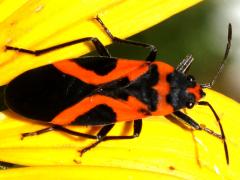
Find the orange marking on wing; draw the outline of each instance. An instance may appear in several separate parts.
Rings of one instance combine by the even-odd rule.
[[[146,64],[146,62],[144,61],[131,60],[123,59],[118,59],[116,68],[110,72],[106,75],[102,76],[101,75],[97,75],[94,71],[88,70],[80,66],[72,60],[65,60],[54,63],[53,65],[62,72],[77,78],[87,83],[93,84],[95,85],[104,83],[109,82],[122,77],[127,76],[128,73],[136,70],[137,69],[143,65],[141,64]]]
[[[88,97],[84,99],[78,103],[66,109],[57,115],[51,122],[51,123],[59,125],[67,125],[72,123],[78,116],[82,115],[90,110],[96,106],[100,104],[104,104],[107,105],[113,109],[117,116],[115,121],[130,121],[141,118],[145,117],[146,115],[140,112],[139,111],[139,107],[145,108],[146,110],[146,106],[133,97],[129,97],[129,100],[127,101],[113,99],[113,98],[101,95],[93,95],[95,96]]]
[[[130,81],[132,81],[136,79],[140,76],[147,72],[149,69],[149,65],[151,64],[144,62],[146,63],[144,63],[139,66],[135,70],[128,73],[128,77]]]

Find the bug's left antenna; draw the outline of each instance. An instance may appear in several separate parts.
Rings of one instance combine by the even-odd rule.
[[[203,88],[211,88],[215,83],[217,79],[220,75],[222,72],[228,56],[231,45],[232,35],[232,26],[229,22],[228,29],[228,40],[225,52],[224,57],[217,70],[217,72],[213,79],[210,83],[201,84],[200,86]]]

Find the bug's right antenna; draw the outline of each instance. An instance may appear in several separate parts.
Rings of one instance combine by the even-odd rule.
[[[200,86],[203,88],[210,88],[215,84],[216,80],[220,75],[222,72],[226,61],[228,56],[231,45],[232,35],[232,26],[229,22],[228,29],[228,40],[225,52],[224,57],[217,70],[217,72],[213,79],[210,83],[201,84]]]

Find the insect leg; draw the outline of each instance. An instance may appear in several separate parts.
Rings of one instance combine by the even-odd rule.
[[[94,143],[88,146],[81,150],[79,150],[80,154],[80,156],[81,156],[88,151],[96,146],[100,143],[102,142],[105,137],[113,127],[114,125],[115,124],[112,124],[104,126],[98,133],[97,136],[96,135],[98,141],[97,141]]]
[[[38,50],[31,50],[15,47],[9,46],[5,46],[6,50],[15,50],[20,52],[25,53],[31,54],[36,56],[56,50],[62,48],[76,44],[85,42],[90,41],[93,43],[98,53],[102,56],[106,56],[110,57],[110,53],[108,51],[100,41],[95,37],[87,37],[79,39],[78,39],[71,41],[60,44],[46,48]]]
[[[109,140],[117,140],[128,139],[132,139],[138,137],[140,135],[142,127],[142,120],[140,119],[136,120],[134,120],[134,130],[133,135],[127,136],[106,136],[104,139],[104,141]]]
[[[25,133],[22,134],[21,139],[24,139],[25,137],[39,135],[53,130],[60,131],[76,136],[92,139],[96,139],[99,141],[97,141],[89,146],[88,146],[78,152],[82,153],[81,154],[81,156],[86,152],[88,151],[103,141],[111,140],[128,139],[132,139],[139,136],[141,131],[142,125],[142,120],[139,119],[134,121],[134,130],[133,135],[129,136],[107,136],[107,135],[112,128],[113,128],[114,124],[104,126],[98,133],[97,135],[93,135],[81,133],[79,132],[73,131],[64,127],[58,125],[54,125],[50,127],[45,128],[37,131]]]
[[[62,126],[57,125],[53,125],[53,126],[42,129],[37,131],[25,133],[23,133],[21,139],[24,139],[25,137],[39,135],[47,132],[56,130],[57,131],[61,131],[66,133],[69,134],[76,136],[78,136],[91,139],[98,139],[98,137],[97,136],[88,134],[82,133],[68,129]]]
[[[193,130],[202,130],[220,139],[223,139],[222,135],[219,134],[208,128],[204,126],[199,124],[190,117],[180,111],[175,111],[173,114],[180,119],[193,128],[195,129]]]
[[[225,153],[227,164],[229,164],[229,159],[228,148],[227,146],[225,134],[223,128],[221,124],[220,119],[217,114],[216,112],[210,103],[206,101],[202,101],[198,102],[199,105],[208,106],[210,108],[214,115],[218,123],[221,133],[224,146]]]
[[[174,115],[182,120],[187,124],[196,130],[202,130],[222,140],[224,145],[225,155],[227,164],[229,164],[229,158],[227,145],[225,140],[225,136],[222,129],[222,127],[220,124],[221,134],[219,134],[208,128],[203,125],[200,125],[191,118],[185,114],[180,111],[177,111],[173,113]],[[206,105],[210,107],[212,110],[212,107],[210,105],[203,101],[200,105]],[[213,112],[216,118],[216,113],[213,109]],[[219,118],[216,120],[220,122]]]
[[[115,140],[128,139],[132,139],[139,136],[142,128],[142,120],[140,119],[134,121],[134,130],[133,135],[127,136],[107,136],[108,132],[113,128],[114,124],[112,125],[108,125],[103,127],[97,135],[98,139],[98,141],[87,147],[79,151],[81,154],[81,156],[86,152],[88,151],[100,143],[104,141],[111,140]]]
[[[149,49],[150,49],[150,52],[146,59],[146,61],[148,61],[153,62],[155,59],[157,55],[157,49],[154,45],[138,42],[133,41],[129,40],[124,40],[117,37],[113,36],[109,30],[105,25],[101,19],[97,16],[95,19],[98,21],[103,28],[106,33],[111,39],[114,42],[129,44],[142,47]]]
[[[22,141],[25,137],[38,135],[48,132],[54,130],[54,126],[50,126],[52,127],[46,127],[48,128],[41,129],[37,131],[24,133],[21,134],[21,139]]]

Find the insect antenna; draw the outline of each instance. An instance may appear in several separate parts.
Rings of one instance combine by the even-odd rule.
[[[210,88],[215,84],[216,80],[220,75],[222,72],[228,56],[231,45],[232,35],[232,26],[229,22],[228,29],[228,40],[224,56],[222,61],[219,66],[217,70],[217,72],[213,79],[210,83],[201,84],[200,86],[203,88]]]

